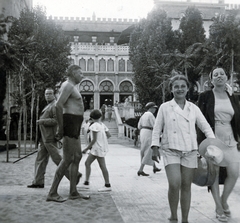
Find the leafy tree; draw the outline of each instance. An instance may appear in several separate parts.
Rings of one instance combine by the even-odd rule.
[[[63,30],[51,20],[47,20],[45,11],[40,7],[38,6],[32,10],[26,9],[21,12],[20,17],[13,22],[8,34],[9,40],[15,53],[14,57],[17,62],[17,69],[11,74],[12,80],[17,82],[15,91],[12,95],[15,99],[15,101],[19,107],[20,114],[19,125],[19,136],[21,139],[21,117],[23,117],[24,123],[24,141],[26,137],[27,128],[30,124],[30,138],[32,138],[32,133],[34,113],[35,100],[39,101],[39,96],[42,96],[46,87],[54,87],[64,79],[64,75],[69,63],[68,55],[70,55],[70,50],[69,39],[64,34]],[[42,108],[45,103],[44,97],[40,97],[40,107]],[[38,111],[36,111],[35,118],[37,118]],[[38,103],[35,108],[39,108]],[[21,111],[23,111],[23,116],[21,116]],[[30,114],[31,119],[27,118]]]
[[[130,37],[130,59],[133,65],[134,73],[135,73],[134,78],[136,92],[138,95],[140,103],[144,105],[149,101],[153,101],[157,103],[157,104],[161,104],[163,99],[165,99],[165,95],[164,97],[160,85],[162,80],[161,77],[166,77],[166,75],[170,73],[171,69],[166,58],[166,54],[173,52],[176,45],[175,35],[172,29],[171,20],[167,16],[166,12],[160,8],[156,8],[150,13],[148,15],[147,19],[141,20],[134,30]]]
[[[0,139],[5,140],[5,135],[3,127],[4,126],[3,115],[4,106],[3,108],[3,102],[5,98],[6,88],[6,70],[4,69],[3,68],[5,61],[9,59],[8,58],[6,55],[7,49],[9,44],[4,40],[4,34],[6,33],[6,29],[5,18],[3,14],[1,14],[0,17]]]
[[[216,63],[222,63],[225,68],[225,69],[229,71],[232,75],[234,71],[238,73],[240,72],[240,38],[239,40],[240,32],[240,21],[239,17],[240,11],[238,10],[232,10],[227,14],[223,14],[219,15],[215,18],[213,23],[210,27],[210,40],[216,49],[217,60]],[[231,82],[233,81],[232,79]]]
[[[178,49],[176,52],[176,58],[177,64],[176,68],[188,77],[190,84],[189,99],[195,101],[198,96],[194,90],[196,85],[196,83],[199,79],[202,71],[199,67],[205,54],[204,49],[205,49],[204,45],[205,41],[205,31],[203,27],[203,21],[201,13],[195,6],[191,6],[186,9],[184,15],[181,19],[180,24],[178,31],[179,35],[179,42]]]
[[[13,51],[11,44],[7,41],[7,34],[6,36],[7,31],[6,28],[8,23],[10,22],[8,18],[5,18],[3,14],[0,14],[0,139],[5,140],[6,140],[6,162],[10,161],[9,160],[9,151],[10,119],[11,118],[10,113],[10,108],[9,81],[10,71],[13,71],[15,67]],[[6,111],[5,113],[4,110],[3,102],[6,96],[6,100],[7,104]],[[8,92],[6,92],[6,89],[8,89]],[[2,127],[5,126],[5,129]],[[7,84],[8,82],[8,86],[7,88]]]
[[[46,17],[46,12],[39,6],[38,6],[32,10],[26,9],[21,12],[19,19],[14,21],[8,34],[9,36],[9,41],[14,42],[18,41],[15,37],[24,38],[33,37],[34,39],[33,47],[30,52],[35,58],[31,58],[27,61],[29,70],[33,74],[36,81],[36,88],[39,92],[40,95],[42,95],[45,88],[50,86],[53,87],[59,82],[63,81],[65,72],[69,64],[70,46],[68,37],[65,36],[63,31],[61,27],[55,24],[53,20],[48,20]],[[24,49],[22,49],[22,53],[24,53]]]
[[[196,43],[204,43],[205,41],[205,31],[203,25],[203,21],[201,13],[198,8],[194,7],[196,6],[192,6],[187,8],[185,12],[183,17],[181,19],[179,29],[180,36],[179,45],[179,50],[182,54],[183,53],[187,50],[187,48]]]

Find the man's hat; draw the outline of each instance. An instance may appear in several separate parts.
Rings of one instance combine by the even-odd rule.
[[[207,139],[203,140],[199,146],[199,153],[209,161],[218,166],[228,166],[228,165],[231,161],[231,156],[226,152],[227,150],[226,145],[220,140],[216,138],[205,138]]]
[[[158,106],[155,106],[157,105],[153,102],[148,102],[145,106],[145,107],[147,110],[152,107],[158,108]]]
[[[100,118],[102,115],[101,111],[97,109],[93,110],[90,114],[90,118],[95,119],[95,120]]]

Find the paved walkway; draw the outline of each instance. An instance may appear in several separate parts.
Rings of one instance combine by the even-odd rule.
[[[44,220],[44,215],[38,215],[31,209],[34,213],[34,223],[43,222],[70,222],[93,223],[97,222],[114,223],[160,223],[169,222],[167,219],[170,215],[167,197],[167,181],[162,162],[157,166],[163,169],[160,173],[153,174],[152,167],[146,166],[144,171],[151,175],[148,177],[137,176],[137,172],[140,162],[139,148],[135,148],[132,143],[124,140],[120,140],[114,144],[110,144],[110,150],[106,158],[107,165],[110,175],[110,179],[112,187],[112,192],[106,193],[101,203],[111,199],[114,201],[110,205],[115,206],[118,213],[110,214],[97,220],[91,215],[84,219],[72,220],[71,214],[63,220],[60,215],[65,210],[60,209],[59,218],[51,219],[51,215],[48,216],[49,221]],[[26,209],[31,207],[31,202],[37,210],[39,205],[49,203],[44,200],[51,185],[56,166],[50,161],[47,169],[44,189],[29,189],[25,186],[31,183],[33,175],[33,170],[36,153],[14,164],[12,162],[17,159],[17,155],[16,149],[10,151],[10,163],[5,162],[6,152],[0,153],[0,175],[2,179],[0,183],[0,222],[8,223],[17,222],[23,222],[24,217],[22,213],[14,212],[16,218],[12,215],[11,219],[17,219],[9,221],[1,221],[1,215],[5,214],[2,208],[4,199],[13,198],[22,195],[29,196],[29,203],[22,203],[20,198],[16,204],[25,206],[20,210]],[[206,191],[208,189],[192,185],[192,199],[189,220],[190,223],[208,223],[219,222],[215,217],[214,204],[211,194]],[[78,188],[81,193],[86,193],[91,195],[91,200],[94,201],[97,197],[97,189],[104,185],[103,177],[96,161],[92,166],[92,174],[90,180],[91,188],[83,191],[81,185],[84,179],[79,183]],[[232,218],[229,219],[228,223],[240,223],[240,217],[239,207],[240,201],[240,179],[229,199],[229,203],[232,213]],[[59,193],[66,195],[69,189],[69,182],[64,178],[60,185]],[[72,201],[72,203],[68,203],[72,208],[72,215],[74,215],[74,207],[78,205],[79,201]],[[84,155],[80,167],[80,172],[84,173],[84,161],[88,155]],[[81,210],[87,207],[79,205],[78,210]],[[55,208],[60,207],[67,207],[62,205],[51,206]],[[40,198],[37,203],[33,201],[36,197]],[[50,210],[41,208],[48,214]],[[181,218],[180,207],[178,212],[180,220]],[[83,201],[84,205],[91,201]],[[13,179],[18,179],[16,185]],[[104,202],[97,205],[104,206]],[[94,206],[92,212],[97,211]]]

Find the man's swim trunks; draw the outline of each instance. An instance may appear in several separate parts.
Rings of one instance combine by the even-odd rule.
[[[83,121],[83,115],[64,114],[63,114],[63,136],[67,136],[71,138],[75,138],[78,139],[80,135],[81,126]]]

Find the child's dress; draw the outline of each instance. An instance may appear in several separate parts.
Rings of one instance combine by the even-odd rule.
[[[91,139],[93,139],[93,131],[96,132],[97,132],[97,137],[96,141],[93,145],[91,150],[90,151],[90,152],[92,155],[100,157],[104,157],[108,151],[108,143],[106,133],[106,132],[110,130],[102,123],[100,122],[94,122],[89,128],[89,129],[91,132]]]

